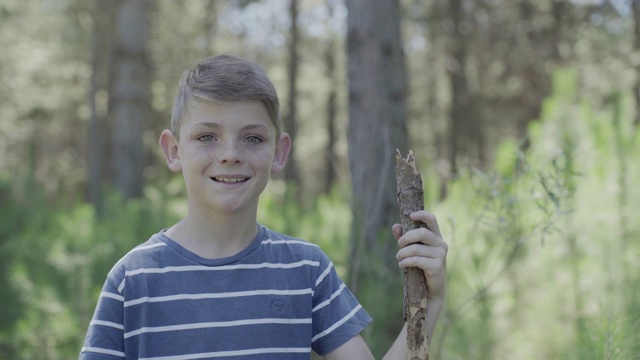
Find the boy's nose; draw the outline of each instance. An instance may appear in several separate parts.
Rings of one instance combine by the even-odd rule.
[[[228,141],[223,144],[221,151],[219,160],[223,163],[241,163],[241,156],[239,146],[236,141]]]

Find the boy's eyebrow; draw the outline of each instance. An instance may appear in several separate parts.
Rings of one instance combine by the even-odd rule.
[[[260,130],[267,131],[269,130],[268,126],[267,126],[263,124],[248,124],[241,128],[241,130]],[[219,129],[223,127],[219,124],[214,122],[210,122],[205,121],[198,123],[194,124],[194,126],[201,126],[214,129]]]
[[[201,122],[193,124],[194,127],[205,127],[210,128],[217,129],[221,128],[221,125],[218,124],[213,122],[208,122],[205,121]]]

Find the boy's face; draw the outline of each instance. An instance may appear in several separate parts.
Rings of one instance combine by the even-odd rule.
[[[283,171],[290,148],[290,138],[285,132],[277,140],[275,127],[271,121],[264,105],[258,101],[224,102],[212,102],[197,100],[189,109],[181,125],[179,139],[175,138],[169,130],[164,130],[160,142],[170,170],[182,172],[186,185],[190,205],[197,205],[206,209],[230,213],[243,210],[256,211],[259,196],[266,187],[271,173]]]

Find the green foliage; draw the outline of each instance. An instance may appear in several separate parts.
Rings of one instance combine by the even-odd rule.
[[[3,307],[10,311],[13,317],[1,316],[0,358],[23,359],[67,359],[76,357],[95,306],[101,286],[111,266],[130,249],[177,218],[168,208],[167,202],[152,194],[157,190],[149,189],[147,197],[143,200],[124,202],[117,193],[111,193],[108,197],[103,218],[97,218],[91,205],[81,204],[70,207],[50,203],[35,192],[26,198],[18,199],[6,196],[13,217],[2,217],[14,223],[12,231],[3,231],[1,235],[3,266],[8,270],[2,272],[8,286],[3,286],[1,290],[9,295],[3,299]]]
[[[452,184],[449,198],[435,208],[450,248],[448,267],[448,297],[446,310],[432,346],[437,358],[482,359],[502,358],[625,359],[637,358],[640,327],[637,304],[640,244],[640,224],[631,220],[631,215],[639,211],[640,193],[635,185],[640,179],[640,162],[636,128],[631,126],[630,103],[622,93],[614,93],[602,108],[582,98],[577,91],[577,73],[569,70],[559,72],[554,80],[554,96],[545,101],[541,119],[530,126],[529,147],[523,150],[513,139],[503,142],[496,153],[495,170],[488,174],[478,172],[466,174]]]

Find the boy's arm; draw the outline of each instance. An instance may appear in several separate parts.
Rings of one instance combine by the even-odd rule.
[[[393,360],[398,359],[402,359],[404,360],[409,358],[409,352],[406,340],[407,336],[407,326],[406,322],[400,333],[391,347],[385,355],[383,359]],[[429,299],[428,306],[428,312],[427,323],[428,339],[430,343],[438,316],[444,304],[443,298],[442,300]]]
[[[446,261],[448,246],[442,237],[435,215],[423,210],[410,214],[411,220],[423,222],[427,227],[415,229],[403,234],[401,225],[395,224],[392,229],[393,234],[401,248],[396,257],[401,268],[416,267],[421,268],[425,275],[427,283],[427,345],[431,341],[439,315],[444,304],[446,288],[445,283]],[[406,323],[400,334],[383,359],[408,359],[408,348],[406,340],[406,333],[407,329]]]
[[[369,348],[361,336],[357,335],[337,349],[323,357],[327,360],[372,360],[374,358]],[[400,333],[388,351],[383,358],[383,360],[405,360],[409,358],[409,352],[406,339],[407,337],[407,326],[406,322]],[[431,340],[432,335],[441,309],[442,309],[444,301],[439,299],[429,299],[428,306],[428,315],[427,322],[428,340]]]
[[[332,352],[324,356],[324,359],[329,360],[372,360],[374,359],[373,355],[361,335],[356,335],[351,339]]]
[[[409,216],[415,221],[420,221],[426,224],[428,228],[417,228],[402,235],[402,228],[399,224],[395,224],[392,229],[393,234],[401,248],[396,257],[401,268],[418,267],[424,271],[427,282],[428,291],[427,314],[427,341],[430,342],[441,310],[444,304],[445,286],[446,258],[448,247],[441,236],[436,217],[427,211],[416,211]],[[337,360],[344,359],[363,360],[373,359],[371,352],[361,336],[357,335],[339,348],[324,357],[328,360]],[[409,355],[406,339],[406,323],[402,330],[384,358],[390,360],[407,360]]]
[[[427,228],[419,228],[402,235],[402,226],[395,224],[392,229],[393,235],[398,241],[400,248],[396,257],[401,268],[416,267],[421,268],[427,280],[428,295],[427,310],[427,344],[430,343],[443,306],[446,289],[445,279],[448,245],[442,238],[436,217],[428,211],[415,211],[410,216],[412,221],[420,221],[427,225]],[[405,324],[400,334],[383,359],[409,359],[409,349],[407,345],[407,325]]]

